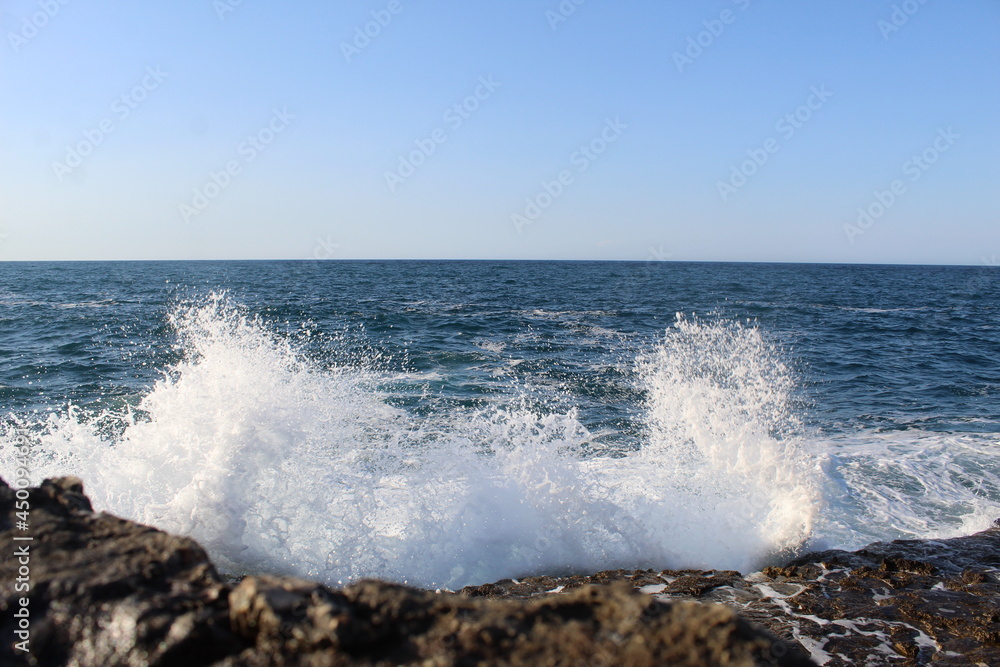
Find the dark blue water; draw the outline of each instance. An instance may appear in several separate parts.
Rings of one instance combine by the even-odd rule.
[[[803,415],[821,428],[839,430],[865,425],[886,428],[934,428],[997,432],[1000,421],[1000,271],[992,267],[934,267],[766,264],[565,262],[164,262],[0,263],[0,406],[4,412],[51,408],[148,390],[166,367],[180,357],[165,316],[178,302],[195,300],[221,290],[283,334],[297,336],[306,328],[325,335],[349,333],[351,349],[377,349],[387,369],[440,372],[446,376],[435,388],[441,396],[471,403],[505,389],[487,367],[494,356],[523,359],[517,374],[545,383],[561,382],[600,420],[615,409],[615,396],[607,396],[623,356],[659,338],[678,312],[734,320],[751,319],[786,350],[802,382]],[[316,342],[305,347],[319,358],[339,359],[350,351]],[[481,346],[485,340],[505,345],[503,353],[493,356]]]
[[[410,426],[393,432],[455,433],[454,416],[504,412],[568,417],[588,433],[570,446],[618,457],[641,453],[651,437],[651,394],[676,403],[676,384],[658,389],[642,379],[641,363],[673,336],[688,336],[686,392],[702,391],[699,378],[707,377],[744,411],[762,409],[762,384],[789,382],[781,423],[749,413],[747,423],[765,423],[771,437],[796,440],[819,475],[821,517],[808,540],[841,544],[885,536],[939,534],[976,527],[1000,511],[1000,325],[1000,271],[995,267],[944,267],[647,262],[342,261],[320,262],[246,262],[0,263],[0,407],[8,434],[17,428],[33,432],[42,461],[53,440],[74,444],[86,459],[97,437],[112,449],[137,421],[165,419],[144,403],[163,382],[195,377],[192,368],[240,367],[239,355],[224,362],[207,340],[240,352],[250,334],[218,331],[204,322],[243,319],[266,340],[290,346],[285,364],[303,364],[314,372],[351,368],[364,376],[365,390]],[[199,401],[236,400],[223,385],[204,380]],[[761,339],[754,351],[718,337],[739,338],[749,330]],[[678,312],[700,329],[682,335],[675,324]],[[209,305],[201,325],[191,324],[191,312]],[[171,433],[183,440],[186,424],[171,423]],[[752,370],[740,369],[741,355],[755,357]],[[293,382],[264,374],[251,382]],[[766,364],[779,368],[781,381],[774,380]],[[246,351],[246,365],[262,362]]]

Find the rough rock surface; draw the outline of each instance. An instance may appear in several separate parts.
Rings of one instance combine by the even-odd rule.
[[[844,665],[1000,665],[1000,519],[991,529],[969,536],[943,540],[902,540],[874,544],[855,552],[832,550],[805,555],[782,567],[772,567],[746,577],[734,571],[609,571],[590,576],[524,578],[463,589],[463,593],[476,596],[530,598],[571,591],[578,586],[624,581],[659,600],[691,599],[728,605],[746,619],[770,630],[791,645],[803,646],[815,662],[832,667]]]
[[[229,627],[227,589],[201,547],[191,539],[178,537],[103,513],[94,513],[78,478],[59,478],[29,490],[28,531],[16,529],[15,491],[0,480],[0,538],[4,553],[0,563],[0,665],[34,664],[11,645],[16,641],[14,612],[24,594],[15,589],[20,563],[13,555],[17,547],[29,546],[30,591],[30,655],[43,665],[77,664],[82,665],[201,664],[239,649],[239,643]],[[31,541],[14,541],[14,537],[32,537]]]
[[[267,665],[273,656],[291,652],[307,665],[389,664],[467,665],[486,664],[546,665],[753,665],[766,664],[807,665],[809,660],[788,655],[787,647],[751,626],[727,606],[678,601],[664,603],[638,593],[625,584],[612,587],[584,586],[566,595],[549,596],[527,601],[478,599],[454,594],[441,594],[368,580],[336,592],[317,584],[289,578],[249,577],[239,584],[230,597],[230,612],[234,630],[254,643],[224,665]]]
[[[1000,526],[971,536],[949,540],[878,543],[856,552],[830,551],[806,555],[784,566],[748,576],[729,571],[611,571],[588,576],[532,577],[467,588],[458,594],[430,592],[377,581],[364,581],[339,590],[290,577],[250,576],[235,584],[220,576],[196,542],[93,511],[78,479],[62,477],[29,490],[29,529],[20,529],[14,491],[0,480],[0,629],[0,664],[83,665],[475,665],[479,664],[568,665],[805,665],[812,660],[829,665],[1000,664]],[[16,589],[20,566],[13,550],[30,544],[30,657],[14,649],[20,593]]]
[[[15,491],[0,480],[0,540],[6,555],[0,562],[0,664],[100,666],[130,665],[466,665],[489,664],[542,665],[801,665],[810,663],[781,641],[743,620],[729,607],[682,601],[660,601],[637,592],[630,585],[578,587],[572,593],[529,600],[490,600],[451,593],[437,593],[369,580],[339,590],[289,577],[247,577],[234,587],[221,578],[197,543],[102,513],[94,513],[78,478],[60,478],[28,490],[28,529],[18,525]],[[16,589],[20,565],[12,552],[29,544],[30,614],[29,656],[15,648],[20,593]]]

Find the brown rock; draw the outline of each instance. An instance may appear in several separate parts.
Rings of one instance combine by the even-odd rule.
[[[177,537],[103,513],[94,513],[78,478],[59,478],[29,489],[29,528],[25,531],[15,529],[15,492],[0,479],[0,544],[4,544],[4,558],[0,559],[0,606],[4,607],[0,623],[0,664],[32,664],[11,642],[15,629],[13,613],[24,593],[16,590],[19,562],[11,555],[16,547],[28,546],[30,575],[30,650],[37,665],[162,665],[221,658],[236,648],[236,637],[229,629],[224,586],[202,548],[191,539]],[[31,541],[14,541],[14,537],[31,537]]]
[[[365,581],[334,592],[312,583],[287,578],[249,577],[235,589],[230,597],[232,619],[252,646],[224,664],[257,665],[289,650],[309,665],[399,664],[622,665],[803,665],[812,663],[791,655],[787,646],[754,628],[726,606],[683,602],[664,603],[638,593],[628,584],[580,587],[568,593],[529,600],[485,600],[447,593],[439,594],[376,581]]]
[[[59,478],[28,490],[28,529],[20,527],[15,491],[0,480],[0,538],[7,552],[0,562],[0,665],[102,665],[468,665],[491,664],[534,665],[810,665],[802,650],[829,666],[861,664],[1000,664],[1000,525],[975,535],[947,540],[911,540],[872,544],[856,552],[828,551],[807,555],[748,577],[732,571],[613,570],[589,575],[527,577],[464,589],[461,594],[435,593],[377,581],[360,582],[340,590],[290,577],[249,576],[236,585],[218,574],[197,542],[94,511],[78,478]],[[27,548],[30,574],[30,656],[14,649],[24,577],[16,550]]]
[[[691,599],[724,604],[739,611],[741,616],[770,630],[792,647],[805,646],[817,661],[831,667],[861,664],[878,665],[1000,665],[1000,521],[993,528],[973,535],[945,540],[902,540],[874,544],[855,552],[833,550],[805,555],[783,566],[770,567],[746,578],[734,572],[706,571],[611,571],[589,576],[527,578],[516,582],[509,580],[463,590],[467,595],[510,596],[528,599],[595,583],[626,582],[663,600]]]
[[[234,588],[219,575],[197,543],[103,513],[94,513],[78,478],[60,478],[28,490],[29,528],[23,531],[17,524],[15,491],[0,480],[0,539],[4,545],[27,543],[30,550],[30,656],[12,646],[19,602],[17,558],[0,560],[0,604],[2,608],[0,662],[5,665],[144,666],[189,665],[467,665],[490,664],[533,665],[808,665],[791,646],[752,626],[729,607],[681,601],[661,601],[636,592],[632,583],[617,584],[622,572],[597,575],[604,586],[575,585],[568,593],[530,599],[482,599],[451,593],[439,594],[382,582],[366,581],[338,590],[290,577],[247,577]]]

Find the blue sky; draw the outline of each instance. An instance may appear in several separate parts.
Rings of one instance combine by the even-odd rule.
[[[996,195],[1000,144],[1000,1],[960,2],[847,0],[817,2],[526,0],[465,3],[392,0],[347,3],[184,0],[177,2],[5,1],[0,10],[0,259],[476,258],[874,262],[979,264],[1000,255],[1000,200]]]

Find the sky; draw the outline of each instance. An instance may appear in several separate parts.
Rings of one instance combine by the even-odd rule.
[[[562,259],[995,264],[1000,253],[1000,38],[1000,4],[997,0],[635,1],[563,0],[288,2],[253,0],[101,1],[3,0],[0,17],[0,260],[193,259]]]

